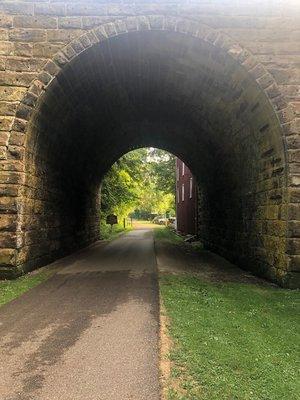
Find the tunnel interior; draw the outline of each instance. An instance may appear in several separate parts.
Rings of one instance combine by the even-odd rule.
[[[29,269],[99,239],[99,188],[103,175],[118,158],[130,150],[141,147],[157,147],[175,154],[190,167],[199,184],[198,235],[207,248],[211,249],[247,268],[275,279],[286,269],[285,250],[285,160],[280,128],[272,107],[253,77],[235,60],[224,51],[205,41],[180,33],[164,31],[128,32],[94,45],[72,60],[56,77],[41,98],[29,125],[26,147],[26,169],[25,202],[22,228],[24,235],[18,263]]]

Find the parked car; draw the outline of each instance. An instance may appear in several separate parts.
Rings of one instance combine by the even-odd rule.
[[[158,224],[158,220],[160,219],[160,216],[157,216],[153,218],[152,223]]]
[[[176,219],[175,217],[171,217],[169,218],[168,219],[168,226],[174,229],[176,229]]]
[[[160,216],[156,216],[152,221],[154,223],[161,225],[167,225],[168,219],[164,217]]]

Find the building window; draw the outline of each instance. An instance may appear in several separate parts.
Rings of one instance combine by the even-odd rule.
[[[192,198],[193,188],[193,179],[194,178],[190,177],[190,188],[189,186],[190,192],[190,200]]]
[[[184,176],[185,172],[185,165],[186,164],[182,163],[182,176]]]
[[[185,193],[185,189],[184,191],[185,187],[184,189],[184,184],[182,184],[182,201],[184,201]]]
[[[179,181],[179,167],[177,167],[176,170],[176,180]]]

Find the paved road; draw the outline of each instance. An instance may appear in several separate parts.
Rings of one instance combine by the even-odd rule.
[[[47,281],[0,309],[0,400],[124,400],[159,400],[158,345],[158,293],[156,277],[156,265],[152,232],[146,229],[135,230],[108,244],[99,243],[90,249],[64,259],[61,263],[64,268]]]

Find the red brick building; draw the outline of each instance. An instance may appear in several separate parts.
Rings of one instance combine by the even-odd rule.
[[[196,234],[197,216],[197,192],[196,181],[188,167],[183,163],[180,159],[176,158],[176,208],[177,226],[177,230],[185,234]]]

